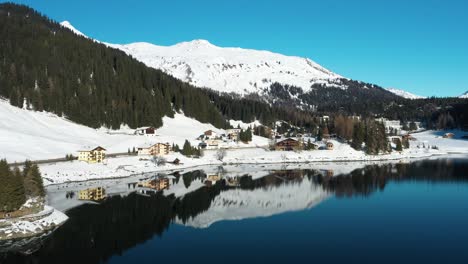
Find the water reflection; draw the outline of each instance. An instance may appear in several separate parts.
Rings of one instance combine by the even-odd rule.
[[[334,176],[333,170],[284,170],[266,171],[258,174],[232,175],[221,167],[215,171],[221,177],[209,177],[214,172],[195,171],[181,174],[177,173],[171,175],[171,185],[169,189],[142,195],[138,192],[136,185],[126,183],[122,188],[129,190],[129,194],[124,196],[118,195],[111,196],[99,204],[85,204],[67,211],[69,220],[46,240],[42,237],[28,243],[0,244],[0,263],[101,263],[156,236],[162,236],[174,222],[180,224],[200,228],[206,228],[218,221],[265,217],[290,211],[297,211],[313,207],[333,195],[342,198],[360,196],[367,197],[376,192],[384,190],[389,182],[404,182],[411,181],[468,183],[468,161],[461,159],[441,159],[402,164],[372,165],[353,171],[349,174]],[[210,184],[205,183],[210,178]]]

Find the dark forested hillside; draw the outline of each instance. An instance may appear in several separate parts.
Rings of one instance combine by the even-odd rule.
[[[68,118],[73,121],[92,127],[104,126],[118,129],[122,123],[131,127],[148,126],[162,126],[162,116],[173,116],[174,111],[179,111],[202,122],[208,122],[218,127],[228,127],[226,119],[233,119],[248,122],[258,120],[268,125],[277,120],[286,120],[295,126],[306,127],[314,127],[318,116],[340,114],[348,115],[379,116],[403,120],[417,120],[425,122],[429,128],[468,127],[468,100],[455,98],[438,98],[410,100],[399,97],[375,85],[346,79],[338,79],[335,87],[326,87],[316,84],[312,86],[312,90],[306,93],[301,88],[275,83],[266,91],[264,96],[250,95],[243,97],[197,88],[176,79],[158,70],[150,68],[121,51],[78,35],[24,5],[8,4],[0,4],[0,97],[8,98],[13,105],[41,111],[46,110]]]
[[[0,4],[0,95],[10,99],[11,104],[21,107],[25,105],[32,109],[49,111],[65,116],[74,121],[93,127],[105,126],[117,128],[123,123],[133,127],[147,125],[160,126],[164,115],[173,116],[173,110],[181,110],[188,116],[193,117],[203,122],[209,122],[221,128],[226,125],[223,117],[210,100],[200,89],[196,89],[157,70],[149,68],[124,53],[75,34],[29,8],[13,4]]]

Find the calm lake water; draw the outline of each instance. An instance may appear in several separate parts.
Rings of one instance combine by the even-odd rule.
[[[274,170],[259,178],[247,174],[239,178],[230,187],[224,180],[194,190],[179,198],[158,193],[147,196],[135,193],[111,197],[101,204],[82,205],[66,212],[70,218],[63,226],[48,236],[31,242],[22,249],[0,254],[0,263],[158,263],[297,263],[468,263],[468,158],[452,158],[421,161],[404,164],[374,165],[355,170],[349,174],[332,176],[333,171],[313,170]],[[186,174],[176,175],[174,181],[180,181],[188,188],[197,182],[203,182],[207,175],[202,171],[194,171]]]

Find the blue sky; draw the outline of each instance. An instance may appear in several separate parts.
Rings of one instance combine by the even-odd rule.
[[[69,20],[75,27],[87,35],[102,41],[114,43],[126,43],[144,41],[162,45],[169,45],[194,39],[205,39],[216,45],[269,50],[289,55],[308,57],[327,68],[349,78],[375,83],[385,87],[400,88],[420,95],[453,96],[468,91],[468,0],[332,0],[284,0],[153,0],[128,1],[108,0],[21,0],[16,2],[29,5],[57,21]]]

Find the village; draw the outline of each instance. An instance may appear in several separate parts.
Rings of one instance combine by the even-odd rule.
[[[321,160],[348,160],[341,157],[337,153],[343,154],[343,150],[350,151],[349,142],[334,133],[328,133],[328,129],[322,132],[320,136],[314,136],[309,133],[300,133],[294,129],[290,129],[281,133],[277,130],[268,129],[269,137],[264,139],[261,145],[250,145],[256,127],[244,126],[244,129],[239,127],[216,131],[211,129],[202,132],[198,137],[186,140],[184,146],[181,147],[173,142],[158,142],[158,129],[151,127],[140,128],[134,131],[134,136],[149,138],[153,143],[128,148],[128,153],[117,156],[112,154],[111,158],[136,157],[137,161],[145,163],[145,170],[134,170],[135,173],[156,171],[165,168],[175,169],[206,164],[222,164],[231,163],[235,159],[249,164],[249,153],[271,153],[271,163],[276,156],[276,162],[299,162],[306,153],[312,162],[321,156]],[[394,159],[407,157],[402,155],[404,149],[412,145],[412,156],[427,156],[435,154],[438,147],[427,142],[418,140],[407,132],[409,125],[414,132],[424,132],[421,123],[415,122],[404,124],[397,120],[390,120],[379,118],[375,120],[384,125],[389,147],[394,150],[393,156],[388,156],[387,159]],[[78,151],[76,159],[80,162],[85,162],[89,164],[102,164],[106,166],[109,158],[104,147],[98,146]],[[171,187],[171,178],[163,177],[134,183],[140,193],[149,193],[167,190]],[[106,192],[104,188],[99,187],[79,191],[78,200],[99,201],[106,199]],[[206,186],[215,185],[218,181],[223,180],[228,184],[233,186],[237,185],[237,179],[225,178],[218,174],[208,175],[204,182]],[[441,138],[446,139],[452,139],[455,135],[449,132],[444,134]],[[364,158],[357,156],[349,158],[349,160],[359,160]],[[324,116],[321,121],[328,122],[329,117]],[[258,159],[252,157],[250,159],[258,163]],[[367,160],[378,160],[378,158],[367,158]],[[298,156],[299,161],[292,158],[288,158]],[[308,161],[305,156],[302,162]],[[273,153],[283,153],[278,156]],[[232,156],[231,161],[226,157]],[[313,156],[309,153],[318,153]],[[267,158],[262,158],[267,162]],[[204,156],[208,155],[209,159]]]

